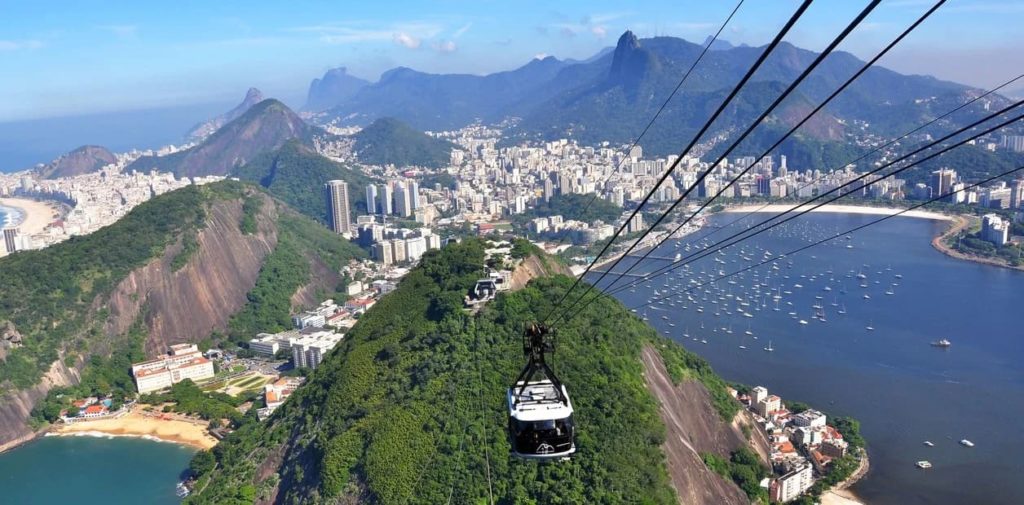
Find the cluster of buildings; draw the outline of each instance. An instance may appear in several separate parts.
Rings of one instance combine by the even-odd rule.
[[[299,386],[305,382],[305,378],[301,377],[282,377],[274,382],[264,386],[264,393],[265,407],[258,409],[257,414],[258,418],[262,421],[271,415],[279,407],[284,403]]]
[[[766,388],[759,386],[752,389],[749,394],[740,395],[734,390],[730,390],[754,415],[767,435],[771,444],[770,457],[774,475],[769,484],[769,494],[772,501],[785,502],[793,500],[808,490],[815,482],[815,472],[820,475],[826,473],[833,459],[844,457],[850,450],[849,444],[837,429],[827,424],[827,419],[824,413],[810,409],[795,414],[788,410],[779,396],[770,394]]]
[[[168,354],[164,356],[132,365],[132,371],[139,393],[144,394],[165,389],[186,379],[198,381],[214,377],[215,373],[213,362],[201,353],[196,345],[184,343],[170,346]]]
[[[14,196],[34,198],[60,202],[71,208],[62,218],[52,222],[42,231],[29,233],[14,227],[15,223],[5,223],[5,237],[13,235],[13,249],[7,243],[1,252],[6,253],[18,250],[43,248],[74,236],[85,235],[117,221],[138,205],[158,195],[192,184],[204,184],[223,179],[223,177],[213,176],[177,179],[173,174],[153,171],[148,173],[122,173],[123,167],[137,156],[119,155],[117,163],[109,165],[96,172],[70,177],[54,179],[40,179],[30,171],[11,174],[0,174],[0,196]]]
[[[90,420],[105,417],[112,415],[111,409],[112,399],[101,399],[94,397],[86,397],[88,398],[74,400],[70,408],[62,412],[60,416],[63,422],[68,423],[73,423],[79,421]]]

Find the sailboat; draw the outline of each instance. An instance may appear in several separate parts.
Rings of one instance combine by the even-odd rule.
[[[770,339],[768,346],[763,349],[767,352],[772,352],[774,351],[771,340]]]

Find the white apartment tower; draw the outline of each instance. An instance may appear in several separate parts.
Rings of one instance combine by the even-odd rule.
[[[350,202],[347,182],[340,180],[330,180],[325,185],[326,198],[331,229],[335,232],[341,234],[347,234],[352,232],[352,226],[350,216]]]

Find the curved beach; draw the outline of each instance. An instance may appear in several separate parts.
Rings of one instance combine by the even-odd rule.
[[[844,213],[855,214],[876,215],[883,216],[896,214],[904,210],[900,208],[834,204],[830,204],[811,210],[811,212]],[[731,213],[740,212],[750,212],[781,213],[790,211],[800,204],[773,204],[764,206],[753,204],[745,204],[727,208],[722,211]],[[948,221],[952,220],[951,216],[935,212],[920,210],[912,210],[901,214],[901,217],[908,217],[935,220]],[[807,210],[807,208],[801,208],[797,212]]]
[[[67,436],[122,436],[147,438],[187,445],[201,449],[209,449],[217,444],[217,440],[208,433],[206,425],[196,422],[190,422],[179,419],[165,419],[136,412],[132,412],[122,417],[81,422],[68,425],[56,425],[48,435]]]
[[[51,203],[19,198],[0,198],[0,207],[5,207],[14,210],[17,215],[10,218],[10,224],[4,222],[4,226],[16,226],[20,228],[20,233],[30,235],[41,233],[45,231],[46,227],[59,218],[59,210]]]

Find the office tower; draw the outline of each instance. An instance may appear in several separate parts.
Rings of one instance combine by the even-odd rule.
[[[415,210],[420,208],[419,187],[417,181],[410,181],[407,185],[409,193],[409,197],[411,205],[411,210]]]
[[[382,184],[379,188],[379,212],[383,215],[388,215],[393,213],[393,192],[392,187],[388,184]]]
[[[401,182],[396,182],[394,189],[394,213],[401,217],[409,217],[412,213],[410,195],[405,183]]]
[[[373,214],[377,212],[377,189],[375,185],[370,184],[366,186],[366,206],[368,214]]]
[[[330,180],[325,185],[326,198],[331,229],[337,233],[351,233],[351,223],[350,218],[348,186],[346,182],[341,180]]]
[[[932,173],[932,180],[930,184],[933,195],[937,196],[946,194],[951,192],[953,183],[956,182],[957,175],[955,170],[943,168]]]

